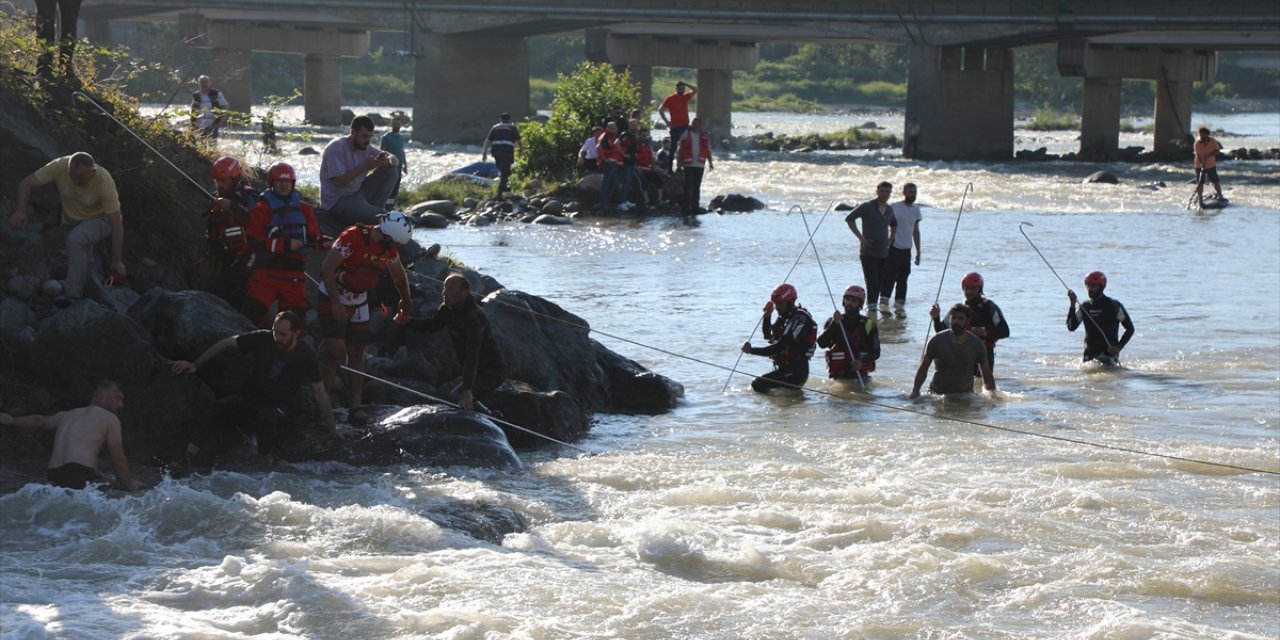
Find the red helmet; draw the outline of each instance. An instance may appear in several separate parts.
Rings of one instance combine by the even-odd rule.
[[[1107,280],[1106,276],[1103,272],[1095,270],[1087,274],[1084,279],[1084,283],[1086,286],[1097,285],[1104,287],[1107,285]]]
[[[856,297],[865,303],[866,297],[866,292],[861,286],[855,285],[850,285],[845,290],[842,297]]]
[[[798,294],[795,287],[787,283],[783,283],[775,288],[771,294],[771,301],[777,304],[784,302],[793,302],[797,300]]]
[[[241,176],[242,172],[240,162],[231,156],[223,156],[212,164],[211,175],[216,180],[233,179]]]
[[[289,164],[284,162],[276,162],[269,167],[268,172],[268,183],[270,184],[280,180],[287,180],[292,182],[296,182],[296,174],[293,167]]]
[[[982,289],[984,286],[984,281],[981,275],[976,272],[970,272],[963,277],[962,282],[962,288],[975,287]]]

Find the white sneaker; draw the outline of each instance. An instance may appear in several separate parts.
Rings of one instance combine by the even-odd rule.
[[[625,202],[618,205],[617,209],[621,211],[628,211],[633,208],[633,204],[629,202]]]

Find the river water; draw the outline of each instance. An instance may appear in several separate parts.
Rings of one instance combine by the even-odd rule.
[[[1280,326],[1280,169],[1275,162],[1220,165],[1231,207],[1213,215],[1187,212],[1188,166],[1144,165],[913,163],[889,154],[751,154],[724,156],[707,178],[704,194],[745,193],[766,201],[767,211],[682,219],[582,221],[564,228],[512,224],[422,232],[418,236],[514,288],[548,298],[592,323],[598,341],[685,385],[686,396],[675,411],[658,417],[601,415],[577,451],[526,451],[523,472],[401,467],[370,469],[308,464],[194,477],[121,499],[32,485],[0,499],[2,630],[5,638],[700,638],[1274,638],[1280,635]],[[804,393],[763,396],[749,391],[750,375],[769,370],[766,360],[749,356],[728,376],[768,294],[798,259],[812,227],[818,255],[805,251],[789,279],[817,317],[831,314],[831,291],[862,280],[851,235],[830,203],[868,200],[879,180],[917,182],[924,207],[922,264],[913,272],[906,316],[881,318],[883,357],[867,392],[826,381],[820,356]],[[998,394],[965,400],[907,399],[935,294],[946,304],[960,300],[959,278],[980,270],[1013,329],[997,350]],[[1138,327],[1117,371],[1080,364],[1081,335],[1065,331],[1066,291],[1019,231],[1021,226],[1073,289],[1089,269],[1107,271],[1110,295],[1124,302]],[[478,503],[510,508],[528,520],[527,531],[490,543],[435,524],[437,515]],[[887,128],[899,115],[846,116],[738,115],[739,131],[835,130],[880,117]],[[1225,146],[1278,147],[1280,115],[1226,117]],[[472,161],[478,147],[411,150],[416,178]],[[1081,185],[1080,178],[1102,167],[1120,175],[1121,185]],[[1157,457],[1144,452],[1270,471],[1268,475]],[[1019,131],[1020,146],[1045,146],[1045,135]],[[306,170],[314,157],[290,156]],[[1049,138],[1068,151],[1071,138]]]

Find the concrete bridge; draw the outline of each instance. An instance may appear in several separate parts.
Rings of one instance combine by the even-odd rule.
[[[271,0],[84,0],[82,15],[90,35],[109,33],[108,21],[121,19],[176,20],[193,44],[213,48],[213,74],[240,108],[247,108],[250,92],[250,50],[294,52],[306,55],[305,101],[308,120],[318,123],[334,122],[340,106],[339,58],[367,52],[370,31],[408,31],[415,60],[415,137],[423,140],[473,142],[480,140],[499,112],[528,115],[528,36],[584,32],[587,58],[629,68],[649,99],[653,66],[696,69],[697,112],[718,136],[731,128],[732,71],[753,69],[758,59],[758,43],[772,41],[896,43],[913,47],[905,117],[921,123],[918,157],[948,159],[1006,159],[1013,154],[1013,47],[1056,44],[1060,71],[1084,81],[1082,151],[1105,157],[1118,147],[1121,78],[1157,81],[1155,149],[1164,149],[1191,129],[1191,84],[1214,78],[1217,51],[1227,49],[1280,50],[1280,16],[1271,0],[1208,4],[1202,0],[1075,0],[1067,4],[1033,0],[898,0],[894,2],[846,0],[468,0]]]

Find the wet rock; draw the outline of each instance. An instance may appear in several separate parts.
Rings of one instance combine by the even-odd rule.
[[[127,316],[150,336],[154,345],[169,359],[193,361],[215,343],[229,336],[255,330],[254,326],[246,317],[215,295],[201,291],[169,291],[154,287],[140,298],[128,311]],[[221,357],[205,365],[197,375],[221,396],[239,391],[246,383],[251,358],[235,355]]]
[[[492,410],[498,413],[504,422],[510,423],[563,442],[571,442],[583,436],[589,427],[589,416],[568,393],[561,391],[539,392],[526,383],[516,381],[509,381],[483,398],[483,402]],[[546,446],[550,441],[509,425],[499,423],[512,446],[523,448]]]
[[[446,216],[454,216],[457,212],[457,206],[452,200],[431,200],[418,203],[410,207],[407,213],[410,215],[419,215],[423,213],[430,212],[440,214]]]
[[[442,229],[448,227],[450,220],[446,216],[439,213],[431,212],[424,212],[410,217],[410,219],[416,227],[435,229]]]
[[[38,277],[31,275],[18,275],[11,278],[8,283],[7,290],[9,294],[22,300],[26,300],[31,298],[41,286],[41,282]]]
[[[313,147],[307,146],[302,149],[298,152],[300,156],[301,155],[307,156],[314,155],[320,155],[321,152]]]
[[[1098,183],[1105,184],[1118,184],[1119,182],[1118,178],[1113,174],[1107,171],[1097,171],[1084,178],[1081,184],[1094,184]]]
[[[522,463],[500,428],[481,414],[427,405],[405,407],[380,420],[362,437],[333,444],[331,454],[322,457],[338,459],[353,465],[394,465],[403,464],[445,466],[481,466],[499,468],[522,468]]]
[[[532,223],[536,224],[553,225],[563,225],[572,224],[571,220],[562,216],[546,214],[538,215],[532,219]]]
[[[548,215],[560,215],[564,210],[564,204],[562,201],[555,199],[548,199],[540,207],[540,213]]]
[[[764,203],[753,197],[744,196],[739,194],[729,194],[727,195],[717,195],[709,204],[709,209],[716,210],[742,212],[765,209]]]

